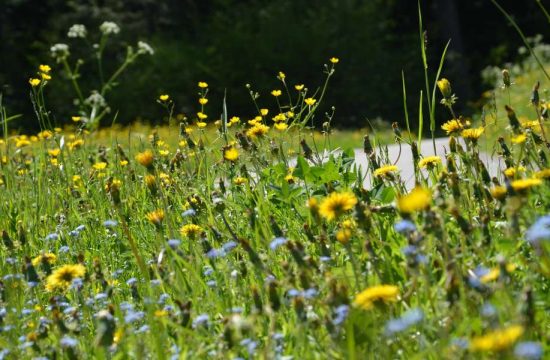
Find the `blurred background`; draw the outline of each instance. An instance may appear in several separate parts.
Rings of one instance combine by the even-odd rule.
[[[206,81],[210,86],[208,110],[210,120],[220,115],[223,94],[226,89],[229,115],[252,116],[257,113],[244,84],[250,83],[261,95],[259,101],[262,106],[273,107],[275,102],[269,91],[281,86],[276,77],[279,71],[285,72],[289,86],[303,82],[311,91],[321,86],[324,79],[323,66],[332,55],[341,59],[331,83],[323,106],[336,106],[335,127],[359,128],[367,126],[367,119],[404,122],[402,96],[401,71],[405,73],[411,117],[418,106],[419,91],[425,87],[420,55],[417,2],[409,0],[164,0],[78,0],[3,0],[0,15],[0,85],[9,114],[24,114],[13,126],[27,133],[38,127],[29,97],[28,78],[36,74],[37,65],[46,63],[52,65],[54,79],[47,88],[47,105],[53,112],[58,125],[69,122],[75,110],[72,101],[74,97],[69,81],[61,81],[63,70],[51,57],[49,50],[54,43],[69,43],[73,62],[80,56],[90,58],[81,39],[67,39],[67,29],[74,24],[84,24],[88,29],[90,41],[97,41],[99,25],[105,20],[117,22],[122,31],[108,41],[105,67],[109,73],[123,61],[125,45],[135,45],[138,40],[147,41],[155,50],[155,56],[142,56],[120,79],[117,89],[108,98],[118,123],[128,123],[138,119],[155,123],[162,121],[163,111],[154,102],[161,93],[170,94],[177,104],[176,112],[191,113],[197,112],[197,81]],[[517,49],[523,44],[516,32],[489,0],[421,0],[432,74],[436,71],[445,43],[452,39],[442,76],[449,78],[459,99],[460,112],[467,114],[476,110],[476,100],[489,85],[482,82],[480,75],[484,67],[520,60]],[[534,0],[501,0],[500,4],[511,13],[528,37],[548,30],[548,23]],[[95,63],[90,61],[82,66],[82,82],[87,92],[97,87]],[[444,111],[438,111],[439,121],[448,120]],[[107,117],[104,123],[110,123],[113,117]]]

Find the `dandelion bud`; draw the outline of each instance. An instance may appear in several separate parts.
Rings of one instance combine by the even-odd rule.
[[[525,291],[522,297],[523,302],[522,307],[522,313],[525,320],[525,326],[529,328],[535,324],[535,312],[536,314],[535,308],[533,292],[532,288],[529,285],[525,290]]]
[[[280,309],[281,303],[279,295],[277,289],[277,285],[276,281],[270,281],[268,285],[268,300],[269,298],[271,308],[276,312]]]
[[[257,313],[262,313],[263,309],[263,305],[261,296],[258,289],[256,285],[252,285],[252,296],[254,304],[254,307]]]
[[[532,91],[531,99],[530,100],[533,105],[538,107],[538,106],[540,102],[539,92],[538,91],[540,86],[540,82],[538,80]]]
[[[452,136],[451,136],[449,140],[449,145],[450,151],[451,153],[455,153],[457,150],[457,146],[456,138]]]
[[[293,299],[293,305],[296,312],[297,316],[300,321],[305,321],[306,319],[306,310],[304,300],[301,296],[300,296]]]
[[[397,122],[393,122],[392,124],[392,128],[395,136],[396,136],[396,140],[400,139],[402,136],[402,135],[401,131]]]
[[[544,166],[548,166],[547,156],[546,156],[545,152],[541,149],[538,150],[538,155],[540,160],[543,164]]]
[[[445,78],[443,78],[437,81],[437,85],[444,98],[450,98],[452,94],[451,93],[452,91],[450,82]]]
[[[156,177],[153,175],[149,174],[147,175],[146,175],[144,180],[147,187],[151,192],[154,196],[156,193],[158,188],[157,186]]]
[[[304,138],[300,141],[300,145],[301,145],[303,150],[304,156],[307,159],[311,159],[313,152],[306,142]]]
[[[4,244],[8,250],[13,250],[14,246],[13,242],[10,237],[6,230],[3,230],[2,233],[2,240]]]
[[[95,342],[95,346],[110,347],[113,343],[114,335],[116,327],[115,319],[111,313],[107,310],[101,310],[97,315],[97,326]]]
[[[505,109],[507,113],[508,118],[511,126],[514,131],[515,132],[519,132],[520,128],[520,125],[519,120],[518,120],[514,110],[509,106],[507,105],[505,105]]]
[[[369,156],[374,152],[368,133],[364,136],[363,143],[363,148],[366,155]]]
[[[510,75],[508,70],[507,69],[503,69],[505,70],[502,70],[502,75],[503,83],[505,88],[509,88],[511,85]]]

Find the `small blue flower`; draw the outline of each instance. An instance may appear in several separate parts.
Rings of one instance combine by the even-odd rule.
[[[66,348],[73,348],[77,346],[78,345],[78,341],[76,339],[66,336],[64,336],[60,341],[60,343],[61,347]]]
[[[410,327],[422,321],[424,314],[419,308],[414,308],[409,310],[400,317],[395,319],[392,319],[386,323],[385,330],[386,335],[390,336],[395,334],[406,330]]]
[[[196,211],[193,209],[189,209],[185,211],[180,215],[183,217],[191,217],[196,215]]]
[[[211,259],[215,259],[219,257],[223,257],[225,254],[224,250],[213,248],[206,253],[207,258]]]
[[[103,226],[107,228],[116,227],[118,224],[118,222],[114,220],[106,220],[103,222]]]
[[[75,231],[80,232],[84,230],[85,229],[85,225],[79,225],[76,229],[75,227]]]
[[[401,220],[401,221],[395,224],[394,227],[395,231],[403,235],[407,235],[417,230],[416,225],[412,222],[409,220]]]
[[[246,346],[247,350],[250,356],[254,354],[258,344],[257,343],[257,342],[250,340],[252,339],[247,338],[245,339],[243,339],[240,343],[241,346]]]
[[[192,327],[195,328],[199,327],[200,326],[207,326],[209,321],[209,315],[207,314],[202,314],[200,315],[199,315],[193,320]]]
[[[205,266],[203,270],[203,275],[206,276],[210,276],[214,271],[214,269],[213,268],[209,266]]]
[[[180,243],[181,245],[181,240],[177,239],[169,239],[167,242],[169,247],[174,250],[179,247]]]
[[[210,280],[206,282],[206,284],[208,287],[215,288],[217,286],[217,282],[214,280]]]
[[[150,281],[151,286],[156,287],[156,286],[160,286],[161,284],[161,280],[159,279],[154,279]]]
[[[481,315],[484,317],[489,318],[493,317],[497,314],[497,310],[496,309],[493,305],[489,303],[484,303],[481,309]]]
[[[516,345],[514,349],[514,354],[521,359],[536,360],[542,359],[543,355],[543,349],[540,343],[528,341],[529,342],[521,342]]]
[[[469,346],[469,341],[465,338],[454,338],[453,340],[452,338],[451,344],[456,347],[462,349],[467,349]]]
[[[162,304],[162,305],[166,303],[166,301],[171,297],[168,294],[164,293],[159,296],[158,304]]]
[[[48,235],[47,235],[45,239],[46,241],[50,241],[59,239],[59,235],[56,233],[52,233]]]
[[[137,283],[137,279],[134,277],[131,278],[126,281],[127,286],[128,285],[129,286],[133,286]]]
[[[98,301],[107,299],[108,295],[105,293],[99,293],[95,296],[95,300]]]
[[[321,262],[327,262],[331,261],[331,258],[328,256],[320,256],[319,259]]]
[[[222,248],[225,252],[229,252],[233,249],[238,245],[235,241],[230,241],[222,245]]]
[[[140,321],[141,320],[144,318],[145,314],[143,311],[138,311],[128,310],[125,315],[124,320],[126,324],[129,324]]]
[[[286,238],[282,237],[275,237],[271,242],[269,246],[271,250],[276,250],[279,246],[283,245],[288,241]]]
[[[550,215],[546,215],[541,217],[537,219],[533,225],[528,229],[525,235],[525,239],[532,245],[536,245],[542,241],[550,241]]]
[[[138,334],[147,332],[148,330],[149,332],[150,327],[147,325],[142,325],[140,328],[135,331],[135,333],[139,333]]]
[[[339,305],[334,311],[335,316],[334,317],[332,321],[333,325],[341,325],[346,319],[349,313],[349,306],[347,305]]]
[[[61,246],[59,249],[59,253],[65,253],[69,252],[70,249],[69,246],[63,245],[65,246]]]

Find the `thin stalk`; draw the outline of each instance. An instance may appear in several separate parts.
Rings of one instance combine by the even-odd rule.
[[[548,80],[550,80],[550,76],[546,70],[544,66],[538,57],[535,53],[525,36],[520,28],[510,15],[502,8],[496,0],[490,0],[507,19],[515,29],[518,33],[524,43],[524,44],[536,61],[538,65],[545,75]]]

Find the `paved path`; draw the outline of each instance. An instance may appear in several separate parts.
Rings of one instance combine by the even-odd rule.
[[[414,185],[414,165],[410,146],[406,144],[401,144],[401,153],[399,156],[399,146],[395,144],[388,145],[388,157],[392,165],[398,159],[396,164],[400,170],[401,179],[405,182],[405,186],[410,190]],[[485,164],[490,175],[495,176],[499,173],[499,169],[504,168],[503,164],[500,166],[498,157],[491,157],[489,154],[481,152],[480,157]],[[444,165],[446,161],[444,154],[449,151],[448,138],[436,138],[435,140],[437,155],[441,157]],[[362,149],[355,149],[355,162],[364,174],[368,166],[367,157]],[[428,139],[421,142],[420,151],[423,157],[435,155],[432,140]],[[368,188],[371,183],[371,179],[369,175],[365,180],[364,186]],[[466,146],[462,143],[464,147]]]

